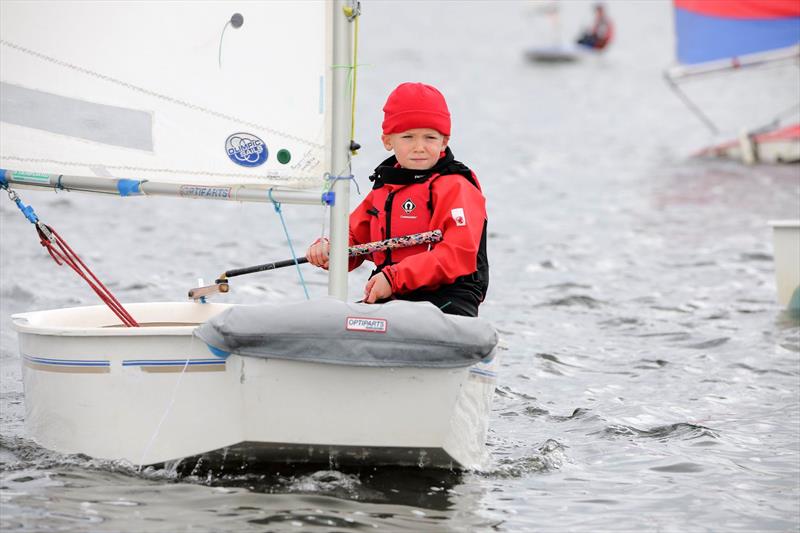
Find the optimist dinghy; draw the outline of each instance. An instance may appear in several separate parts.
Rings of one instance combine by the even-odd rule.
[[[482,319],[446,315],[429,303],[396,301],[375,305],[347,303],[329,297],[290,305],[253,306],[189,303],[146,303],[126,306],[142,327],[126,329],[106,306],[23,313],[12,317],[20,338],[26,403],[26,427],[30,437],[43,446],[64,453],[81,453],[97,458],[126,460],[136,464],[154,464],[220,451],[256,462],[394,465],[447,468],[480,468],[484,461],[484,444],[495,379],[496,332]]]
[[[296,305],[253,307],[195,301],[121,304],[105,293],[108,305],[21,313],[12,318],[20,340],[28,435],[39,444],[54,451],[149,465],[217,452],[268,461],[412,465],[448,468],[479,468],[482,464],[488,417],[495,379],[494,330],[481,319],[446,316],[429,304],[394,302],[383,305],[345,304],[347,283],[351,108],[355,81],[354,30],[361,10],[357,0],[299,2],[203,2],[190,5],[167,2],[7,2],[0,4],[0,70],[3,100],[0,141],[0,183],[36,228],[51,254],[65,251],[58,236],[22,202],[15,190],[78,191],[126,198],[159,195],[180,198],[301,204],[330,210],[329,298]],[[258,54],[270,54],[269,67],[259,66]],[[141,39],[141,28],[148,28],[148,39]]]

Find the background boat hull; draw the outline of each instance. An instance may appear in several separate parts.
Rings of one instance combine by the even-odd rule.
[[[795,311],[800,311],[800,300],[798,296],[800,289],[800,220],[785,220],[783,221],[770,221],[773,229],[774,259],[778,302],[782,305],[792,307]]]

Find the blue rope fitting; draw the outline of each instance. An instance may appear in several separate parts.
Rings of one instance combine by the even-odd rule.
[[[274,208],[276,212],[280,214],[281,212],[281,204],[274,199],[273,196],[273,190],[271,187],[268,191],[268,196],[270,201],[273,205]],[[282,221],[282,216],[281,219]]]
[[[38,224],[39,220],[32,207],[25,205],[13,190],[9,188],[9,184],[6,175],[7,171],[4,169],[0,169],[0,188],[5,189],[9,194],[10,199],[12,199],[28,221],[34,224]]]
[[[40,221],[31,206],[25,206],[19,198],[15,198],[15,202],[23,214],[31,223],[36,224]]]
[[[134,195],[142,195],[141,191],[139,188],[142,181],[130,179],[119,179],[117,183],[117,188],[120,195],[124,197]]]
[[[322,199],[322,203],[328,206],[331,206],[335,204],[335,192],[333,191],[328,191],[323,193],[321,199]]]

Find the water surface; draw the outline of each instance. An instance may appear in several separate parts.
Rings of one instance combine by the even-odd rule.
[[[486,472],[465,474],[399,469],[180,472],[176,468],[146,469],[47,452],[26,439],[19,356],[9,317],[13,312],[93,304],[96,298],[69,270],[53,265],[30,226],[7,199],[0,200],[0,524],[2,531],[587,531],[797,531],[800,526],[800,322],[776,305],[769,220],[797,216],[800,211],[800,169],[693,160],[687,156],[711,137],[665,85],[660,73],[672,60],[671,12],[668,2],[609,2],[618,36],[607,55],[572,65],[533,65],[522,57],[525,47],[552,42],[555,27],[529,2],[363,2],[357,136],[364,148],[353,164],[362,192],[369,186],[366,176],[385,155],[378,139],[383,99],[401,81],[427,81],[445,92],[453,115],[452,151],[477,171],[489,202],[491,285],[482,313],[502,334],[501,364],[489,436],[491,463]],[[186,289],[227,269],[289,257],[280,223],[271,207],[164,199],[98,199],[87,195],[19,192],[78,251],[122,301],[183,300]],[[294,301],[304,297],[294,270],[284,269],[240,279],[226,302]],[[764,103],[738,99],[730,82],[716,80],[690,88],[726,126],[770,114]],[[292,240],[301,250],[322,231],[324,212],[313,208],[284,206]],[[588,22],[592,3],[575,1],[563,5],[561,31],[566,37]],[[796,73],[770,72],[767,93],[774,102],[796,98]],[[313,296],[325,295],[324,275],[306,268],[306,280]],[[350,296],[357,300],[368,272],[363,268],[350,274]],[[751,88],[764,80],[752,76],[736,82]]]

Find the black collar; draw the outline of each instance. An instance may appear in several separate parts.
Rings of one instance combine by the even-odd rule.
[[[454,157],[449,147],[447,147],[444,154],[431,169],[423,170],[415,170],[396,167],[397,161],[396,157],[392,156],[388,158],[379,165],[369,179],[374,182],[373,189],[379,188],[385,184],[393,184],[406,185],[425,182],[434,174],[439,174],[454,161]]]

